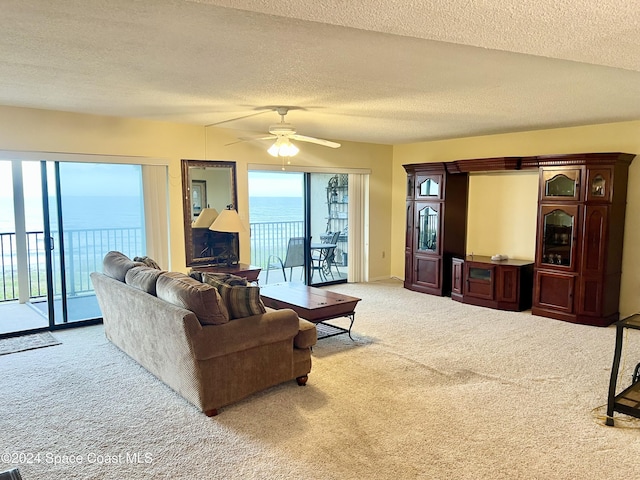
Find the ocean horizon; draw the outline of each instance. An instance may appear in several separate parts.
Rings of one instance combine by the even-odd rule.
[[[99,229],[110,228],[141,228],[143,221],[143,212],[137,197],[107,196],[89,196],[85,197],[63,197],[63,215],[64,229],[69,230]],[[300,221],[304,221],[304,202],[302,197],[249,196],[249,212],[250,222],[257,223]],[[43,231],[43,221],[41,200],[36,198],[25,198],[26,226],[27,231]],[[0,208],[0,233],[15,233],[15,228],[12,205],[8,205],[12,208]],[[54,213],[55,199],[51,197],[50,202],[52,220]]]

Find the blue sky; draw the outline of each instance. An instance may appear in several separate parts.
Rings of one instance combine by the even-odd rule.
[[[303,197],[303,174],[295,172],[257,172],[251,171],[249,174],[249,195],[253,197]]]

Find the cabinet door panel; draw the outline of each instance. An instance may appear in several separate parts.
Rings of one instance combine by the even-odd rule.
[[[518,300],[518,295],[519,287],[518,282],[520,270],[518,268],[509,266],[502,266],[498,269],[497,288],[497,301],[502,302],[511,302],[516,303]]]
[[[587,205],[585,208],[584,220],[583,224],[584,226],[581,258],[582,266],[581,270],[583,274],[596,274],[604,272],[606,247],[608,208],[607,206],[597,206]]]
[[[611,202],[612,198],[612,189],[613,172],[612,168],[600,167],[602,168],[593,168],[589,167],[587,170],[586,195],[587,202]]]
[[[440,288],[440,268],[441,260],[436,257],[429,257],[415,256],[414,283],[421,285],[438,289]]]
[[[464,261],[460,259],[454,258],[452,261],[452,293],[463,295],[463,275]]]
[[[406,251],[405,254],[405,288],[413,283],[413,255],[411,251]]]
[[[406,206],[406,234],[405,243],[406,249],[411,250],[413,247],[413,230],[414,226],[413,221],[413,202],[408,202]]]
[[[441,207],[440,203],[416,202],[414,208],[415,209],[414,216],[414,249],[421,252],[439,255],[441,250],[440,248],[441,242],[440,213]]]
[[[576,258],[578,237],[579,215],[580,207],[576,205],[540,205],[538,230],[537,264],[547,269],[555,269],[567,271],[575,271],[578,263]]]
[[[494,300],[494,293],[495,265],[475,264],[471,262],[465,262],[465,276],[466,280],[464,294],[467,296],[489,300]]]
[[[415,177],[415,199],[431,199],[438,200],[442,199],[443,183],[443,176],[438,174],[422,174],[418,173]]]
[[[571,275],[565,275],[553,272],[544,272],[538,271],[536,274],[536,281],[534,305],[541,308],[550,308],[561,312],[570,313],[574,313],[574,289],[575,277]]]
[[[539,198],[543,201],[577,201],[581,200],[581,187],[582,167],[569,168],[561,167],[543,167],[540,173],[540,193]]]
[[[579,278],[578,301],[578,314],[598,316],[602,315],[602,281],[600,277],[583,277],[585,276]]]

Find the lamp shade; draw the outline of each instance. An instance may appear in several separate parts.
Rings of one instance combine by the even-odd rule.
[[[192,226],[194,228],[209,228],[218,216],[218,211],[214,208],[204,208],[195,220],[193,221]]]
[[[244,226],[236,210],[232,209],[226,209],[221,212],[209,228],[210,230],[215,231],[233,233],[237,233],[245,231]]]

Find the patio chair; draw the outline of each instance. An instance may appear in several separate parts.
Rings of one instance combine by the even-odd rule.
[[[284,262],[278,255],[270,255],[267,262],[267,270],[265,283],[268,283],[270,270],[275,269],[282,269],[284,281],[287,281],[285,269],[290,268],[290,281],[292,277],[292,271],[294,267],[304,267],[304,237],[293,237],[289,239]]]
[[[311,261],[312,267],[312,271],[317,271],[323,281],[327,281],[329,274],[334,281],[335,279],[332,271],[332,267],[335,267],[338,274],[340,273],[336,264],[335,263],[335,255],[336,245],[340,235],[340,232],[333,232],[329,238],[325,236],[322,240],[322,244],[330,244],[334,246],[327,248],[320,248],[312,249],[312,256]]]

